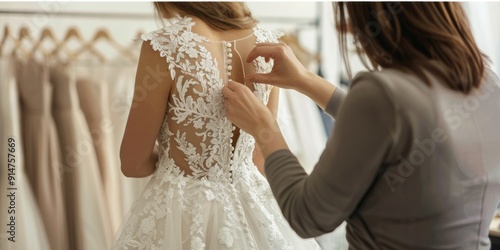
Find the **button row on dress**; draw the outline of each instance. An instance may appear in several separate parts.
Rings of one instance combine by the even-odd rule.
[[[231,46],[232,48],[232,44],[229,42],[224,42],[223,44],[223,48],[225,55],[225,62],[224,66],[225,68],[225,72],[228,77],[228,80],[231,80],[230,75],[231,77],[232,63],[232,55],[233,57]],[[234,161],[234,154],[233,139],[231,138],[230,141],[230,159],[229,163],[231,167],[232,166]],[[232,129],[233,132],[235,130],[235,126],[233,124]],[[234,134],[231,131],[231,136]],[[230,177],[233,178],[233,176]]]
[[[225,45],[224,49],[226,54],[226,63],[225,67],[226,73],[228,77],[231,76],[232,64],[231,66],[232,60],[233,53],[232,55],[232,48],[231,50],[232,44],[229,42],[225,42],[224,45]]]
[[[237,214],[239,218],[242,228],[243,233],[244,232],[246,240],[249,243],[250,249],[256,249],[255,240],[253,236],[247,221],[246,218],[243,207],[240,201],[235,204],[236,205],[236,209],[238,210]],[[235,195],[237,194],[232,194]]]
[[[256,246],[255,245],[254,239],[251,234],[250,228],[247,222],[244,214],[242,210],[243,210],[243,208],[240,204],[238,214],[240,217],[240,219],[243,223],[243,232],[244,232],[248,242],[249,242],[251,248],[255,249]]]
[[[241,203],[237,204],[238,213],[237,213],[241,223],[243,224],[243,231],[250,246],[250,249],[256,249],[255,239],[254,238],[251,233],[250,228],[247,222],[246,223],[246,218]],[[226,59],[225,70],[228,77],[231,76],[232,64],[232,58],[233,56],[231,46],[232,48],[232,44],[229,42],[224,42],[224,51],[226,54]],[[233,141],[231,138],[230,149],[231,147],[231,158],[230,162],[232,166],[234,161],[233,157],[234,157],[233,151],[234,153],[235,147],[232,145]],[[236,131],[236,126],[232,125],[232,131]]]

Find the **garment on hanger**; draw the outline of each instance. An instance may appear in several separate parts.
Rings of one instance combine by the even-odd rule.
[[[90,133],[83,114],[80,109],[74,73],[69,66],[59,65],[50,69],[50,80],[54,88],[54,104],[53,111],[59,136],[62,156],[62,165],[69,236],[70,242],[70,249],[74,250],[91,249],[109,249],[112,236],[111,222],[106,201],[104,197],[103,187],[100,175],[98,162]]]
[[[334,121],[334,119],[325,112],[318,106],[317,107],[319,112],[322,119],[323,123],[325,129],[326,137],[329,138],[331,133],[333,129]],[[323,78],[321,67],[318,68],[318,73],[317,75]]]
[[[14,158],[13,166],[15,179],[12,187],[7,179],[8,173],[11,173],[6,165],[0,168],[0,175],[2,179],[0,186],[0,225],[5,226],[11,223],[10,218],[11,215],[15,216],[16,229],[14,242],[8,240],[12,235],[4,230],[0,231],[0,249],[5,250],[22,250],[26,249],[41,250],[47,250],[51,249],[47,236],[43,220],[40,213],[39,208],[24,170],[24,156],[21,132],[21,116],[19,104],[19,95],[15,80],[14,63],[9,59],[0,59],[0,107],[2,118],[0,121],[0,141],[2,142],[0,146],[0,161],[5,164],[11,159]],[[10,187],[16,188],[15,193],[15,211],[9,211],[10,203]],[[8,142],[10,138],[14,139],[13,152],[10,152]],[[9,157],[8,153],[12,153],[14,157]]]
[[[284,137],[287,142],[290,142],[289,147],[299,160],[304,168],[308,173],[312,171],[324,148],[327,140],[326,135],[320,114],[315,103],[307,97],[293,90],[285,89],[280,89],[280,106],[278,114],[278,122],[283,132]],[[287,114],[283,108],[285,105],[287,108]]]
[[[315,103],[307,97],[292,90],[286,89],[281,89],[280,94],[279,103],[278,122],[291,151],[295,154],[306,170],[307,172],[311,172],[320,155],[324,148],[327,139],[321,115]],[[308,68],[312,67],[314,62],[318,62],[319,58],[317,55],[306,50],[300,43],[296,34],[287,34],[279,40],[290,46],[292,50],[304,67]]]
[[[63,250],[68,249],[66,220],[62,186],[61,181],[59,145],[53,119],[50,112],[51,110],[52,91],[51,86],[48,81],[48,73],[47,68],[35,62],[32,57],[25,61],[18,61],[16,65],[16,75],[21,102],[22,140],[18,145],[22,145],[24,152],[24,163],[26,174],[35,196],[44,222],[46,232],[50,243],[51,249],[58,250]]]
[[[114,124],[112,124],[109,103],[108,83],[102,80],[95,80],[103,76],[101,72],[101,65],[97,63],[94,65],[88,65],[82,68],[78,75],[77,81],[77,88],[81,108],[86,119],[99,165],[101,180],[103,185],[105,198],[110,215],[112,232],[117,231],[123,216],[122,210],[120,176],[121,174],[119,162],[116,157],[114,147]]]

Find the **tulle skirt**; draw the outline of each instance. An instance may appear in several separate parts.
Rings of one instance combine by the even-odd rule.
[[[264,250],[293,249],[302,250],[321,249],[314,239],[302,239],[292,230],[282,214],[266,180],[258,171],[255,166],[241,166],[240,177],[230,181],[225,181],[223,172],[214,167],[209,178],[196,179],[183,175],[170,158],[165,157],[159,163],[156,171],[140,198],[134,202],[124,222],[118,232],[112,249],[211,249],[215,250],[226,249],[255,249]]]

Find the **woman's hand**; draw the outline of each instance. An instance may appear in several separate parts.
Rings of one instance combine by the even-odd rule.
[[[264,57],[267,62],[273,59],[274,61],[274,65],[272,71],[267,74],[260,74],[256,73],[252,74],[248,74],[245,78],[246,82],[263,83],[274,85],[283,88],[293,89],[302,92],[302,91],[310,81],[308,79],[314,74],[308,71],[300,62],[296,57],[290,47],[284,43],[261,43],[249,52],[247,59],[247,63],[251,62],[258,57]]]
[[[260,148],[265,159],[266,157],[274,151],[288,148],[283,138],[276,120],[271,112],[255,95],[247,86],[233,81],[229,81],[228,85],[224,87],[222,91],[225,98],[225,103],[228,119],[242,130],[248,133],[254,137]]]
[[[271,112],[255,95],[248,87],[243,84],[233,81],[229,81],[228,85],[224,87],[222,91],[225,98],[225,104],[229,120],[244,131],[254,136],[255,136],[259,133],[259,129],[270,128],[276,123],[274,118]]]
[[[304,94],[310,98],[324,110],[330,98],[336,89],[335,85],[330,83],[313,73],[307,70],[294,55],[292,49],[287,45],[283,43],[261,43],[256,46],[249,54],[247,58],[247,62],[251,62],[258,57],[264,57],[266,61],[273,59],[274,63],[272,71],[266,74],[257,74],[259,73],[248,74],[245,78],[246,82],[262,83],[274,85],[283,88],[293,89]]]

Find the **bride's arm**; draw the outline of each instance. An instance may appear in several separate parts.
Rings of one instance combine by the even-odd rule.
[[[168,72],[164,72],[168,67],[166,60],[160,56],[158,52],[154,51],[148,42],[144,42],[142,46],[136,75],[134,95],[125,131],[120,150],[121,168],[122,173],[128,177],[146,177],[152,174],[155,170],[155,165],[158,159],[158,150],[156,149],[155,142],[167,109],[169,92],[173,83]]]

